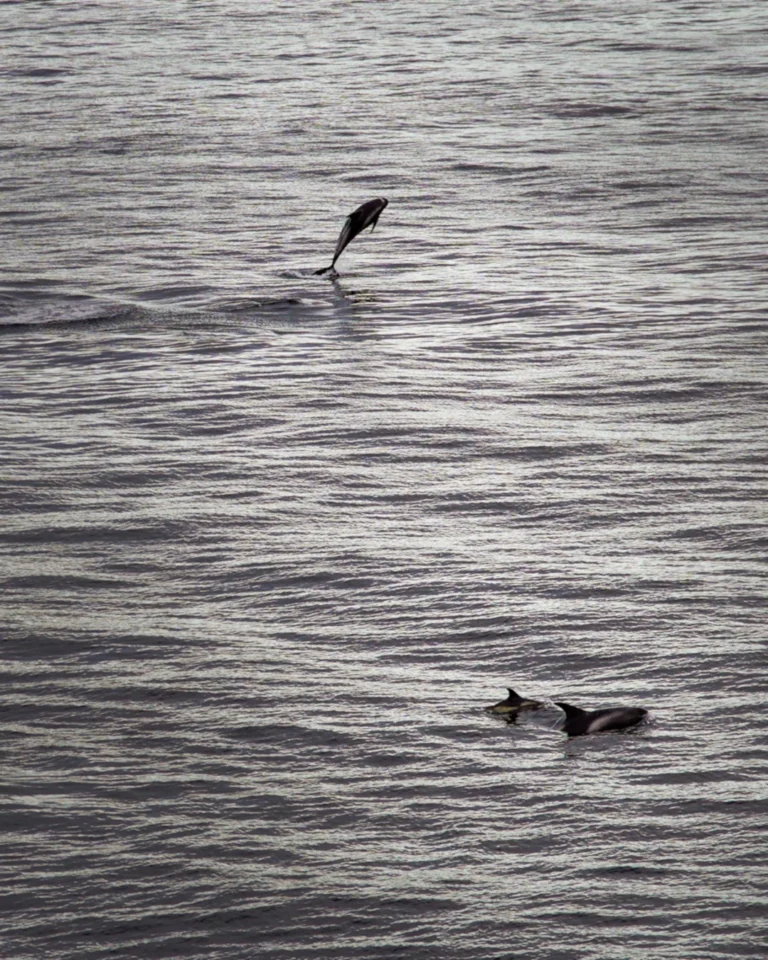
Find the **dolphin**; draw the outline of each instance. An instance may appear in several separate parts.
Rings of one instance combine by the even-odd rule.
[[[642,721],[648,714],[647,709],[636,707],[626,707],[599,709],[589,712],[567,703],[555,701],[555,705],[565,712],[565,720],[560,730],[568,734],[569,738],[591,733],[609,730],[619,730],[634,726]]]
[[[384,198],[377,198],[365,202],[349,215],[346,219],[338,239],[331,266],[315,271],[315,275],[321,275],[329,271],[333,271],[338,258],[349,243],[368,226],[372,226],[372,232],[382,212],[388,204],[388,200]]]
[[[488,712],[507,715],[510,719],[517,715],[520,710],[531,710],[540,708],[543,704],[541,702],[521,697],[511,688],[507,688],[509,696],[506,699],[485,708]]]

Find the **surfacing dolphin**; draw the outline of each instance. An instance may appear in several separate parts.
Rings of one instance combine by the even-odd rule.
[[[519,696],[513,689],[507,687],[509,696],[506,699],[485,708],[488,712],[507,715],[514,718],[520,710],[534,710],[544,706],[541,702]]]
[[[587,734],[610,730],[620,730],[637,725],[649,714],[645,708],[633,707],[605,708],[589,712],[565,702],[555,702],[555,705],[565,712],[565,720],[561,730],[567,734],[569,738]]]
[[[333,271],[338,258],[349,243],[368,226],[372,226],[372,232],[382,212],[388,204],[387,198],[377,198],[365,202],[347,217],[339,236],[331,266],[314,271],[316,275],[321,275],[329,271]]]

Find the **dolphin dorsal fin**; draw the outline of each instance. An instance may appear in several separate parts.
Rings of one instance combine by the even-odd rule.
[[[556,702],[556,706],[560,707],[563,710],[567,717],[581,717],[586,716],[588,712],[576,706],[563,702]]]

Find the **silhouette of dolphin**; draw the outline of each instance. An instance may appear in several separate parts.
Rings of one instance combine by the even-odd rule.
[[[539,708],[543,705],[541,702],[521,697],[511,688],[507,688],[509,696],[505,699],[493,705],[486,707],[486,711],[499,714],[504,714],[511,717],[516,716],[520,710],[531,710]]]
[[[315,271],[315,275],[321,275],[329,271],[333,271],[337,260],[348,244],[360,233],[371,224],[372,232],[382,212],[388,204],[388,200],[384,198],[377,198],[365,202],[347,217],[340,233],[331,266]]]
[[[609,730],[619,730],[634,726],[642,721],[647,716],[648,712],[645,708],[625,707],[600,709],[589,712],[567,703],[555,701],[555,705],[565,712],[565,721],[561,729],[571,737]]]

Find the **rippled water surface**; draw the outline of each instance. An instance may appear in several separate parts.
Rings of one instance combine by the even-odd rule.
[[[0,437],[0,625],[3,656],[2,955],[23,960],[118,958],[414,958],[418,960],[712,960],[765,957],[766,921],[766,311],[768,6],[760,2],[543,2],[171,2],[0,3]],[[567,740],[554,701],[649,707],[653,719],[640,729]],[[359,236],[341,256],[337,280],[312,274],[328,263],[346,214],[376,195],[390,200],[374,233]],[[548,704],[511,725],[483,711],[509,686]]]

